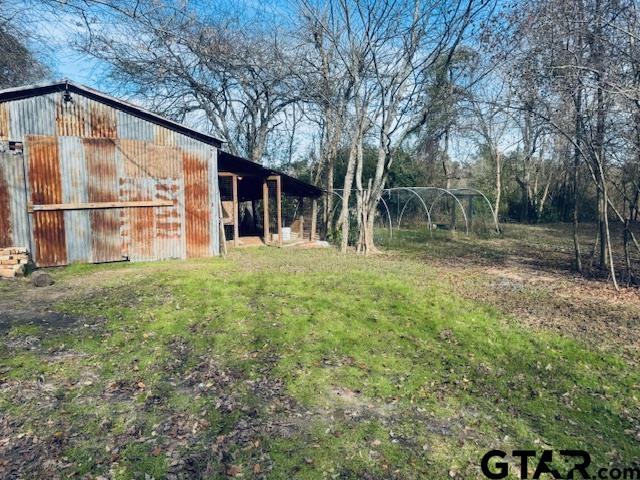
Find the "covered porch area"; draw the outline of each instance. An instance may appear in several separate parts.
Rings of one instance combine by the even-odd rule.
[[[218,169],[225,242],[227,247],[238,247],[264,245],[282,246],[296,245],[317,240],[316,231],[315,210],[312,206],[314,200],[322,195],[323,191],[319,188],[278,171],[266,168],[256,163],[220,150],[218,156]]]

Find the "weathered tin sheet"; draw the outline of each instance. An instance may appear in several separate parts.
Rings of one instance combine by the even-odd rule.
[[[24,173],[24,160],[21,152],[0,151],[0,246],[18,246],[30,248],[29,221],[27,210],[27,194]]]
[[[156,198],[159,200],[170,200],[174,202],[174,205],[170,207],[160,207],[155,209],[155,222],[156,226],[155,239],[155,250],[159,258],[186,258],[186,245],[184,231],[183,215],[180,213],[184,211],[184,183],[180,177],[174,179],[158,179],[156,186]]]
[[[55,137],[36,136],[30,135],[26,137],[28,164],[28,171],[31,200],[32,204],[54,204],[62,202],[62,184],[57,141]],[[32,214],[32,225],[34,242],[33,251],[35,262],[38,266],[52,266],[63,265],[67,264],[64,215],[62,211],[39,211]]]
[[[64,101],[63,95],[60,94],[54,95],[53,100],[56,106],[56,135],[61,136],[86,137],[88,118],[86,109],[87,99],[80,96],[74,96],[73,101],[67,102]]]
[[[117,112],[117,137],[121,139],[129,139],[149,142],[153,142],[155,138],[155,125],[147,121],[119,110]]]
[[[219,251],[220,241],[219,237],[220,211],[219,206],[221,203],[219,188],[219,181],[217,164],[217,149],[210,147],[208,158],[208,170],[209,176],[208,180],[209,186],[209,195],[207,208],[209,209],[210,221],[209,225],[210,231],[210,246],[209,255],[218,255]]]
[[[0,248],[14,245],[13,244],[13,233],[12,218],[11,197],[10,192],[11,192],[9,180],[9,172],[6,172],[8,163],[4,153],[0,153]]]
[[[95,101],[91,101],[89,106],[90,110],[90,133],[92,137],[107,138],[117,138],[117,129],[116,110],[111,107],[107,106]]]
[[[9,126],[8,107],[8,103],[0,103],[0,141],[5,142],[9,140]]]
[[[119,174],[116,162],[115,143],[113,139],[85,138],[83,142],[85,162],[86,162],[88,199],[89,202],[114,202],[119,200]],[[90,212],[92,261],[96,263],[118,261],[122,260],[123,252],[120,230],[120,212],[116,209],[91,210]]]
[[[185,216],[187,257],[201,257],[210,255],[210,232],[209,228],[210,212],[208,205],[209,194],[208,159],[191,152],[184,152],[183,157],[183,165],[185,188]]]
[[[71,101],[65,101],[62,91],[0,104],[0,141],[25,142],[25,161],[12,153],[10,169],[4,161],[0,173],[0,241],[23,245],[33,244],[34,257],[40,266],[59,265],[72,262],[94,262],[117,261],[127,254],[133,261],[218,254],[218,194],[216,150],[210,145],[75,92]],[[99,210],[66,210],[27,214],[27,203],[80,203],[155,199],[172,200],[175,205],[167,207],[119,208]],[[28,181],[23,177],[26,167]]]
[[[154,141],[156,145],[167,146],[176,146],[176,133],[172,130],[166,128],[159,125],[154,125]]]
[[[84,149],[81,139],[76,137],[58,137],[61,162],[60,166],[62,179],[62,189],[63,203],[84,203],[89,202],[87,173],[84,156]],[[69,263],[86,263],[92,261],[91,244],[91,227],[89,210],[69,210],[64,212],[65,222],[65,233],[67,249],[67,258]]]
[[[157,258],[154,249],[155,224],[154,207],[140,207],[123,209],[121,213],[123,243],[126,250],[126,254],[131,261],[149,261]],[[120,201],[138,201],[153,200],[155,195],[155,182],[151,179],[145,179],[127,177],[120,179]]]
[[[8,103],[9,127],[9,140],[24,142],[27,135],[34,135],[51,136],[55,134],[55,102],[53,96],[38,96],[14,101]]]

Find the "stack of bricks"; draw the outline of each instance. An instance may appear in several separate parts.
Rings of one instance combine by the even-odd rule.
[[[28,253],[26,248],[18,247],[9,247],[5,248],[0,248],[0,278],[13,278],[17,276],[21,276],[25,274],[26,268],[29,261]]]

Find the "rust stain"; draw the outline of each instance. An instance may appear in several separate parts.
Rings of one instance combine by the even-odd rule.
[[[91,136],[99,138],[117,138],[117,129],[116,110],[108,106],[95,102],[91,102],[91,111],[90,120]]]
[[[8,184],[2,173],[2,169],[0,167],[0,248],[12,246],[11,210],[9,190]]]
[[[66,136],[85,137],[85,113],[84,102],[77,100],[65,103],[61,94],[56,101],[56,132],[58,136]]]
[[[9,121],[8,108],[7,103],[0,103],[0,141],[9,141]]]
[[[160,146],[137,140],[121,139],[118,142],[124,161],[124,172],[125,176],[133,178],[147,178],[162,179],[179,177],[182,173],[181,157],[180,152],[177,148],[168,146]]]
[[[118,171],[116,163],[115,144],[112,139],[100,138],[83,139],[88,182],[88,202],[109,202],[118,201],[119,188]],[[90,214],[90,221],[92,233],[92,260],[97,263],[102,262],[118,261],[122,259],[122,248],[120,234],[120,213],[114,209],[92,210]]]
[[[209,225],[209,202],[207,161],[194,154],[185,152],[183,156],[183,164],[185,189],[185,220],[187,257],[200,257],[209,255],[210,234]]]
[[[156,186],[156,198],[159,200],[174,200],[174,205],[170,207],[164,207],[156,209],[156,236],[160,239],[179,239],[181,232],[181,219],[176,198],[179,191],[178,185],[174,183],[170,184],[160,182]]]
[[[124,209],[121,216],[123,228],[123,249],[132,260],[142,260],[154,258],[154,234],[155,228],[153,207],[145,207],[141,208]],[[153,195],[148,192],[148,187],[142,183],[139,179],[131,178],[125,178],[120,180],[120,198],[124,201],[139,201],[152,200]]]
[[[29,150],[29,180],[31,191],[31,203],[39,204],[62,203],[62,187],[61,174],[59,166],[58,143],[56,137],[40,136],[26,136]],[[40,266],[48,266],[63,265],[67,264],[64,218],[64,211],[46,211],[33,213],[33,232],[36,263]]]

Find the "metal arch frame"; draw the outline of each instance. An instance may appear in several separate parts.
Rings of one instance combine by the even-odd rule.
[[[403,191],[408,191],[415,196],[410,198],[404,205],[399,215],[398,223],[397,228],[400,229],[402,217],[406,207],[413,198],[417,197],[420,201],[423,206],[425,212],[427,216],[428,226],[429,230],[432,231],[432,223],[431,218],[430,211],[426,204],[420,195],[414,190],[410,187],[393,187],[395,188],[384,189],[390,194],[392,190]]]
[[[406,208],[415,195],[423,206],[424,210],[427,215],[428,226],[431,233],[433,227],[431,212],[433,207],[442,196],[448,195],[454,198],[462,213],[465,225],[465,234],[469,236],[469,224],[465,209],[454,192],[460,192],[469,191],[480,195],[488,205],[491,213],[496,231],[500,233],[499,223],[497,213],[494,209],[491,203],[484,193],[478,189],[465,187],[457,189],[447,189],[439,187],[425,187],[420,186],[416,187],[398,187],[386,188],[378,198],[378,203],[382,202],[386,210],[389,226],[390,237],[393,237],[393,224],[389,207],[383,196],[386,192],[390,197],[392,191],[408,191],[414,195],[405,202],[399,215],[397,228],[400,229],[403,215]],[[435,198],[429,207],[427,207],[425,201],[416,190],[422,191],[427,190],[434,190],[439,192],[438,196]],[[332,193],[342,200],[344,199],[342,195],[333,190]],[[333,216],[338,205],[337,203],[330,214]]]
[[[436,190],[441,192],[431,204],[429,208],[429,213],[437,201],[445,194],[451,196],[456,202],[460,208],[465,222],[465,233],[468,237],[469,233],[469,228],[468,221],[464,207],[458,198],[449,190],[443,188],[437,187],[417,187],[424,190]]]
[[[389,225],[389,229],[390,239],[394,238],[393,237],[393,229],[391,216],[389,208],[386,202],[381,195],[378,200],[378,202],[382,201],[382,202],[385,207],[387,214]]]
[[[382,201],[385,207],[387,214],[389,225],[389,232],[390,238],[393,238],[393,229],[390,211],[387,204],[385,200],[384,200],[381,195],[378,199],[378,202]],[[344,200],[343,196],[339,194],[334,190],[330,193],[332,193],[337,196],[343,201],[345,201]],[[333,208],[331,215],[333,216],[338,205],[337,203]]]
[[[488,206],[491,212],[493,219],[496,232],[500,232],[498,217],[491,203],[484,193],[479,190],[472,188],[464,187],[466,188],[452,189],[450,190],[453,192],[470,191],[479,194],[484,199]]]

